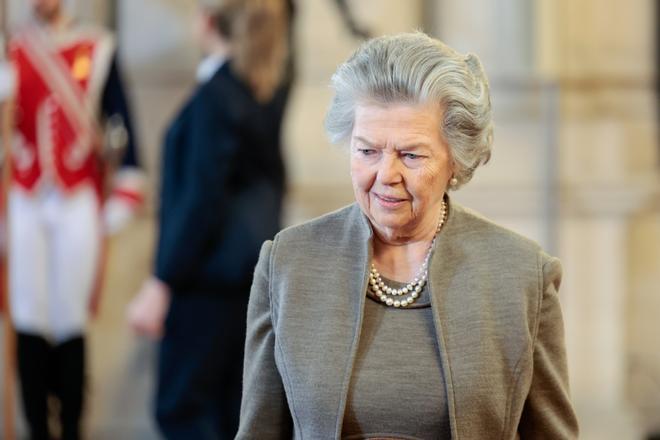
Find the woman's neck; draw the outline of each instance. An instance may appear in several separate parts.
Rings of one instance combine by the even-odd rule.
[[[382,276],[395,281],[404,282],[408,282],[414,278],[418,273],[429,251],[433,239],[394,245],[390,243],[382,241],[376,236],[373,242],[373,263],[378,269]]]
[[[430,251],[434,239],[438,232],[438,227],[443,224],[446,216],[446,205],[442,204],[438,212],[426,215],[426,221],[407,233],[403,231],[399,234],[394,230],[380,231],[374,228],[373,253],[373,263],[384,277],[397,281],[408,282],[416,276]]]
[[[229,43],[224,39],[220,37],[209,37],[204,46],[203,52],[205,57],[209,57],[211,56],[221,58],[228,58],[231,52],[231,47]]]

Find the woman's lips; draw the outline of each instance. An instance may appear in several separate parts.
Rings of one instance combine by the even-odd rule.
[[[387,208],[395,208],[406,202],[407,199],[391,196],[384,195],[373,193],[374,196],[380,205]]]

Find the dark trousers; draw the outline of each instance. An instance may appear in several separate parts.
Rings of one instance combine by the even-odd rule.
[[[243,353],[248,294],[246,290],[239,295],[234,291],[229,298],[218,295],[180,294],[175,293],[165,324],[165,333],[160,346],[156,403],[156,418],[162,434],[169,440],[188,439],[234,439],[237,430],[240,411]]]
[[[59,417],[62,440],[76,440],[80,438],[80,423],[84,401],[85,344],[82,336],[72,338],[60,344],[53,346],[41,336],[17,332],[17,357],[23,407],[29,430],[29,438],[33,440],[46,440],[51,438],[48,425],[48,398],[50,394],[56,397],[60,405]]]

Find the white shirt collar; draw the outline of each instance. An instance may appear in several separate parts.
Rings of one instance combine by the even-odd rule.
[[[199,83],[203,83],[209,81],[213,76],[220,68],[226,61],[226,56],[220,55],[213,55],[213,54],[205,57],[199,64],[197,68],[196,74],[196,78]]]

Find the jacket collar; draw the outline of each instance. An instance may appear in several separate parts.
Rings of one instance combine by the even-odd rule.
[[[196,80],[200,83],[205,83],[209,81],[219,70],[227,61],[226,56],[212,54],[205,57],[198,65],[196,72]]]

